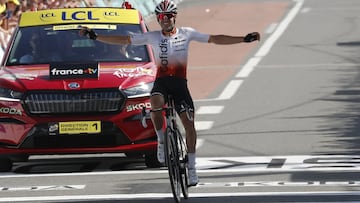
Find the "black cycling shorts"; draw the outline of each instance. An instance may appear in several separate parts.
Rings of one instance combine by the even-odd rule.
[[[168,96],[169,94],[173,96],[175,105],[175,108],[178,114],[186,110],[180,106],[183,100],[188,106],[190,111],[194,113],[194,104],[187,85],[187,80],[185,79],[172,76],[168,76],[166,77],[161,77],[156,79],[154,83],[153,90],[152,88],[151,95],[153,95],[160,94],[164,96],[165,102],[167,102]]]

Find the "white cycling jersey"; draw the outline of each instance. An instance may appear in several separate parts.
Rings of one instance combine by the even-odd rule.
[[[176,33],[170,36],[166,36],[162,34],[162,31],[152,31],[141,34],[134,34],[130,36],[131,44],[138,45],[143,45],[148,44],[152,46],[154,53],[156,64],[158,67],[157,74],[157,78],[167,76],[174,76],[186,79],[186,75],[188,55],[189,44],[192,40],[200,42],[208,42],[210,35],[198,32],[192,28],[188,27],[183,27],[179,28],[176,28]]]

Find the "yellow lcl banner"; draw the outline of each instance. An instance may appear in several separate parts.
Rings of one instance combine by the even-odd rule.
[[[44,25],[69,24],[76,23],[111,23],[118,24],[116,23],[135,24],[139,24],[140,18],[138,11],[134,9],[110,8],[71,8],[67,9],[63,9],[41,10],[37,11],[25,12],[21,15],[19,26],[22,27]]]

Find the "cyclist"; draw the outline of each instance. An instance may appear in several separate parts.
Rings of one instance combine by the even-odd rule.
[[[85,27],[80,31],[80,35],[85,35],[94,40],[98,40],[106,43],[123,44],[128,44],[141,45],[148,44],[152,45],[156,59],[156,63],[158,68],[155,82],[151,94],[150,102],[153,110],[162,108],[165,103],[168,94],[173,95],[175,102],[176,110],[180,117],[185,129],[188,152],[189,186],[195,186],[198,182],[195,166],[195,161],[196,141],[197,137],[194,125],[194,120],[189,120],[186,114],[180,104],[181,101],[185,101],[189,107],[193,118],[194,110],[194,106],[193,101],[187,86],[187,79],[186,75],[189,44],[192,40],[205,43],[226,44],[233,44],[245,42],[249,43],[260,39],[260,34],[257,32],[250,33],[245,36],[213,35],[201,33],[189,27],[181,27],[179,28],[175,26],[175,21],[177,14],[177,5],[173,2],[169,0],[163,0],[156,6],[155,11],[158,22],[162,29],[158,31],[152,31],[141,34],[136,34],[125,36],[116,36],[98,35],[92,30]],[[158,112],[152,112],[151,117],[153,123],[155,127],[158,140],[158,158],[161,163],[165,162],[164,147],[163,145],[164,135],[163,125],[164,121],[162,114],[159,110]]]

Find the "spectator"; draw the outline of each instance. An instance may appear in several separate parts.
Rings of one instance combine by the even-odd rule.
[[[1,22],[0,25],[3,29],[7,30],[8,28],[8,22],[6,16],[7,18],[7,14],[6,10],[7,12],[6,5],[6,0],[0,0],[0,8],[1,20],[0,18]]]
[[[29,6],[28,5],[28,0],[22,0],[20,4],[21,13],[22,12],[26,12]]]
[[[6,9],[6,0],[0,0],[0,9],[1,13],[5,11]]]
[[[74,8],[79,7],[79,3],[81,2],[74,0],[67,0],[66,5],[65,7],[70,8]]]
[[[19,1],[17,0],[0,0],[0,30],[1,32],[0,37],[1,55],[4,52],[11,37],[13,31],[17,25],[18,24],[18,20],[20,13],[18,12],[19,10]]]
[[[6,4],[6,9],[8,20],[8,28],[10,32],[13,32],[18,23],[19,18],[21,14],[20,4],[18,0],[8,0]]]
[[[85,6],[88,7],[94,7],[95,5],[95,0],[84,0]]]
[[[7,46],[8,39],[9,39],[11,34],[8,30],[7,22],[8,18],[7,20],[6,6],[1,6],[0,9],[0,48],[0,56],[2,56]],[[5,1],[0,0],[0,2],[4,2],[5,4]]]

